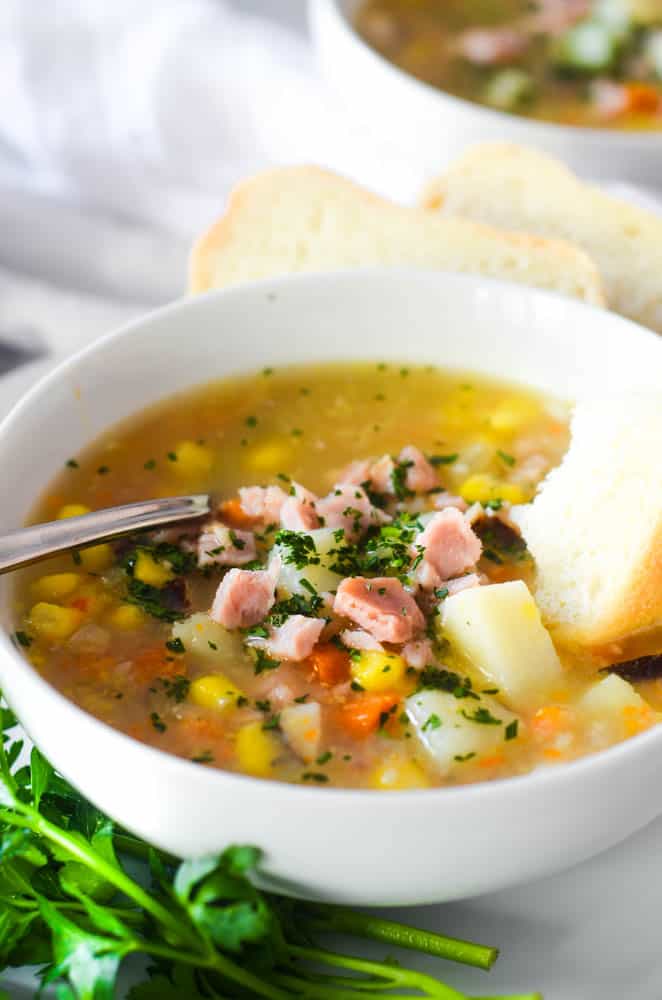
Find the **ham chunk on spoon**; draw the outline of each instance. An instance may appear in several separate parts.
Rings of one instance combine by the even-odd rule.
[[[334,610],[336,614],[354,621],[373,636],[378,642],[399,643],[408,642],[414,634],[423,630],[425,623],[423,616],[415,601],[398,580],[388,577],[369,579],[361,577],[345,578],[339,585],[334,603]]]

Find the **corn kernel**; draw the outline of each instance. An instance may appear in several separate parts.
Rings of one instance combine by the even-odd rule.
[[[114,563],[114,553],[111,545],[107,543],[101,543],[101,544],[80,550],[79,554],[82,566],[88,571],[92,573],[99,573],[109,568]]]
[[[75,596],[75,599],[70,601],[70,606],[74,607],[83,612],[86,617],[96,617],[112,600],[108,592],[100,585],[95,581],[91,581],[82,585],[78,590]]]
[[[188,440],[179,443],[175,449],[176,460],[172,465],[172,471],[181,478],[190,478],[203,477],[210,472],[214,462],[214,451],[207,446],[193,441]]]
[[[415,788],[424,788],[429,786],[429,781],[424,771],[415,761],[396,756],[391,756],[378,763],[370,777],[370,785],[373,789],[388,791],[403,790]]]
[[[243,692],[226,677],[220,674],[200,676],[190,684],[189,695],[190,699],[198,706],[204,708],[221,710],[236,706],[238,698],[243,696]]]
[[[350,670],[353,680],[357,682],[367,691],[381,691],[393,689],[401,683],[405,674],[406,664],[403,658],[397,655],[373,650],[363,650],[358,658],[352,661]]]
[[[175,574],[165,565],[158,562],[147,552],[139,550],[137,556],[133,572],[134,578],[143,583],[159,588],[164,587],[169,581],[173,579]]]
[[[532,422],[540,413],[540,406],[535,400],[524,397],[507,397],[501,401],[491,413],[489,419],[490,426],[496,431],[503,434],[512,434],[528,423]]]
[[[519,484],[510,483],[498,480],[487,474],[474,474],[466,479],[459,488],[460,494],[467,503],[483,503],[500,499],[515,504],[525,503],[529,496]]]
[[[276,440],[272,440],[256,446],[247,451],[244,462],[246,468],[259,472],[274,474],[288,465],[292,454],[292,449],[287,443]]]
[[[80,625],[83,619],[83,613],[77,608],[66,608],[46,602],[39,602],[31,608],[30,616],[32,628],[39,638],[52,642],[62,641],[68,638]]]
[[[110,613],[107,619],[108,624],[118,629],[127,631],[139,628],[148,620],[140,608],[134,605],[125,604],[118,607]]]
[[[57,519],[65,519],[77,516],[81,516],[90,513],[90,508],[81,504],[67,504],[60,509],[57,515]]]
[[[50,601],[57,602],[75,591],[81,581],[81,575],[73,572],[44,575],[31,583],[31,593],[37,601]]]
[[[248,724],[240,729],[237,735],[235,746],[239,767],[243,772],[264,778],[272,772],[272,764],[279,752],[279,744],[272,734],[263,730],[261,721],[257,721]]]

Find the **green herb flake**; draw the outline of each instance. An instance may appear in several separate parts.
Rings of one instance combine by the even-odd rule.
[[[503,724],[502,720],[493,716],[487,708],[481,706],[475,709],[473,713],[470,713],[463,709],[461,713],[467,720],[486,725],[501,725]]]
[[[79,464],[75,459],[71,458],[65,462],[67,468],[73,469],[77,469],[79,468]]]
[[[106,475],[110,472],[110,468],[106,465],[102,465],[97,468],[97,474],[100,475]]]
[[[14,634],[14,638],[17,644],[25,648],[29,648],[32,644],[33,640],[26,632],[21,630],[17,630]]]
[[[186,650],[182,640],[178,637],[167,641],[165,643],[166,648],[172,652],[179,654],[182,654],[186,652]]]
[[[302,781],[307,782],[323,783],[327,783],[329,779],[328,775],[320,772],[304,772],[302,775]]]
[[[192,762],[202,764],[210,763],[214,761],[214,757],[211,751],[205,750],[191,758]]]
[[[516,739],[518,734],[518,728],[519,720],[515,719],[505,727],[504,736],[505,741],[510,741]]]
[[[162,733],[167,730],[167,726],[163,721],[158,713],[152,712],[150,715],[150,720],[153,727],[157,732]]]
[[[333,757],[333,753],[330,751],[326,751],[320,755],[316,760],[316,764],[321,766],[329,762]]]
[[[497,455],[504,463],[510,467],[514,466],[516,462],[515,457],[507,453],[500,449],[497,450]]]
[[[459,457],[459,453],[455,452],[450,454],[436,454],[427,456],[429,462],[434,466],[450,465],[456,462]]]
[[[157,463],[155,459],[152,458],[147,460],[144,464],[143,468],[148,471],[150,471],[156,468]]]
[[[423,732],[430,730],[435,730],[441,727],[442,721],[436,713],[432,713],[427,719],[421,728]]]
[[[208,644],[209,648],[217,652],[218,648],[218,647],[216,643],[210,640],[208,640]]]
[[[250,415],[244,421],[245,425],[251,428],[255,428],[257,426],[258,420],[255,415]]]
[[[454,755],[454,761],[463,763],[472,759],[476,756],[476,752],[469,752],[463,755]]]

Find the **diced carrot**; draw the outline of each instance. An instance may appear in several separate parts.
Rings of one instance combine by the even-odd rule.
[[[166,676],[183,672],[183,665],[173,657],[169,657],[164,644],[146,648],[133,658],[132,676],[139,682],[147,683],[159,676]]]
[[[657,87],[650,84],[639,82],[630,82],[623,85],[627,98],[627,110],[633,112],[650,113],[654,113],[660,109],[662,102],[659,89]]]
[[[625,705],[622,710],[625,728],[627,736],[633,736],[649,728],[653,720],[652,711],[648,705]]]
[[[546,747],[543,751],[543,755],[547,758],[556,760],[560,759],[564,756],[561,750],[555,747]]]
[[[71,601],[69,606],[76,608],[85,614],[89,608],[90,599],[86,597],[78,597]]]
[[[219,514],[224,523],[233,528],[241,529],[250,528],[260,521],[245,512],[238,497],[224,501],[219,508]]]
[[[534,715],[531,721],[531,727],[536,737],[543,740],[546,740],[557,734],[561,729],[566,728],[570,722],[570,712],[565,706],[554,704],[550,704],[538,710]]]
[[[348,652],[337,647],[331,643],[321,643],[316,646],[307,661],[322,684],[326,686],[333,686],[347,681],[350,676],[350,657]]]
[[[486,756],[477,761],[480,766],[486,768],[500,766],[505,760],[503,753],[494,753],[494,754]]]
[[[365,738],[376,731],[383,716],[389,713],[400,702],[400,696],[393,692],[377,692],[371,693],[365,692],[343,705],[339,712],[341,724],[350,735],[357,739]]]

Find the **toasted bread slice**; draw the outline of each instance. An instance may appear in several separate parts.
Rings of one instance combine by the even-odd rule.
[[[190,266],[190,291],[196,293],[281,274],[376,266],[413,266],[490,275],[565,293],[593,304],[604,304],[601,281],[593,263],[583,251],[565,242],[504,232],[482,224],[438,216],[420,209],[399,206],[378,197],[343,178],[320,168],[303,166],[273,169],[242,182],[232,193],[225,213],[193,247]]]
[[[662,333],[662,218],[644,209],[619,200],[580,180],[561,163],[535,150],[508,144],[485,144],[472,148],[423,193],[423,207],[438,210],[443,217],[461,217],[550,238],[566,239],[583,248],[596,263],[601,274],[609,308]]]
[[[662,392],[642,391],[591,399],[578,403],[573,417],[571,444],[560,466],[549,474],[532,504],[519,508],[518,521],[537,566],[536,599],[546,623],[571,642],[598,646],[662,624],[662,402]]]

